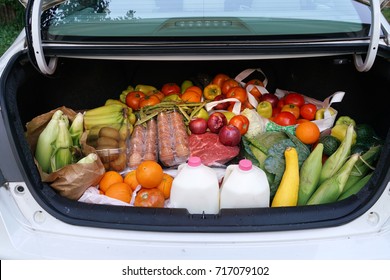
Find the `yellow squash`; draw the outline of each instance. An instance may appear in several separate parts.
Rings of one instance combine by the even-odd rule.
[[[286,164],[286,167],[280,184],[277,190],[271,205],[271,207],[296,206],[298,201],[299,181],[299,170],[298,155],[296,149],[292,147],[288,147],[284,152]]]

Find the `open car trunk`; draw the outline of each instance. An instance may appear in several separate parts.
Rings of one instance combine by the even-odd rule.
[[[389,105],[384,100],[390,86],[390,63],[379,56],[370,71],[361,73],[356,70],[351,56],[262,60],[144,61],[75,59],[60,58],[55,74],[49,77],[41,75],[23,55],[15,59],[13,67],[6,70],[7,77],[4,84],[5,106],[3,113],[7,114],[11,131],[25,172],[23,179],[36,199],[45,210],[60,220],[74,225],[135,230],[205,232],[230,232],[275,231],[330,227],[347,223],[363,213],[372,206],[384,190],[389,179],[390,160],[389,149]],[[260,68],[268,78],[267,90],[272,93],[277,89],[295,91],[318,100],[322,100],[337,91],[344,91],[345,95],[343,101],[332,105],[338,112],[338,116],[350,116],[358,122],[371,124],[379,136],[386,140],[379,160],[374,175],[361,192],[337,203],[311,206],[241,209],[223,209],[216,215],[189,214],[186,209],[154,208],[145,208],[82,203],[62,197],[48,184],[42,182],[25,137],[26,123],[35,117],[61,106],[65,106],[76,111],[102,106],[108,98],[117,99],[120,94],[128,85],[149,84],[159,88],[166,82],[179,82],[202,73],[212,76],[222,72],[234,77],[242,71],[249,68]]]

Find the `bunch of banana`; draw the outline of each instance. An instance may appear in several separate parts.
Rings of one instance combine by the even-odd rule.
[[[109,105],[116,104],[120,105],[127,110],[127,117],[131,125],[134,125],[137,119],[137,118],[132,109],[132,108],[127,106],[126,104],[119,100],[115,99],[107,99],[105,103],[105,105]]]
[[[80,137],[84,130],[83,125],[83,113],[78,113],[69,128],[69,118],[61,110],[57,110],[53,115],[51,119],[39,136],[37,142],[35,153],[35,158],[44,173],[51,173],[67,165],[77,161],[77,152],[80,148]]]
[[[86,111],[84,115],[84,127],[86,130],[90,130],[94,127],[101,127],[107,125],[118,124],[122,124],[125,118],[127,118],[127,108],[125,108],[120,104],[111,104],[102,106],[92,109]]]
[[[98,133],[98,137],[96,143],[96,150],[102,161],[106,170],[110,170],[121,171],[126,168],[127,146],[126,142],[129,135],[128,127],[124,124],[118,129],[111,126],[105,126],[100,128]]]

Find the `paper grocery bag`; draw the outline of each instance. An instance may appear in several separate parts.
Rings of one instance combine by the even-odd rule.
[[[88,187],[97,185],[105,172],[105,167],[98,156],[96,161],[92,163],[85,163],[81,164],[77,163],[71,164],[49,174],[42,171],[37,161],[34,160],[40,175],[42,182],[47,183],[61,195],[72,200],[78,200]],[[65,107],[61,107],[36,117],[26,124],[27,130],[26,135],[27,141],[33,154],[34,154],[37,142],[39,136],[50,120],[55,111],[59,109],[68,116],[70,122],[73,121],[77,113],[71,109]],[[94,148],[86,144],[87,132],[84,132],[80,140],[82,149],[81,150],[83,156],[96,152]]]
[[[72,122],[74,119],[77,113],[73,110],[69,108],[63,106],[58,108],[57,108],[34,118],[29,122],[26,125],[26,130],[27,128],[26,135],[27,141],[32,151],[35,152],[35,150],[38,138],[40,134],[44,129],[51,119],[53,115],[57,110],[61,110],[64,114],[68,116],[70,122]]]

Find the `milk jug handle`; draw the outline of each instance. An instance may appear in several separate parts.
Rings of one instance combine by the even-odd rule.
[[[238,168],[238,165],[236,164],[232,164],[228,166],[227,166],[224,177],[223,176],[223,180],[222,185],[225,181],[226,183],[226,181],[232,172],[235,168]]]

